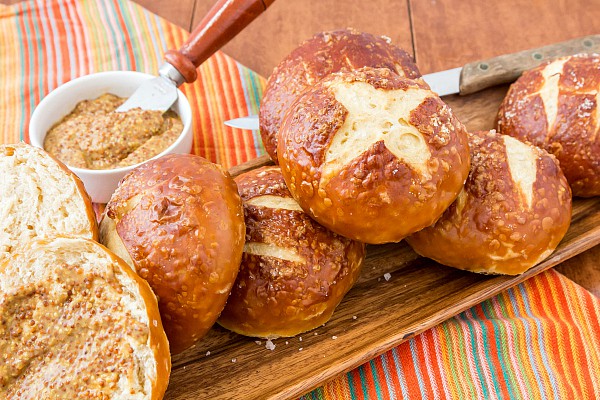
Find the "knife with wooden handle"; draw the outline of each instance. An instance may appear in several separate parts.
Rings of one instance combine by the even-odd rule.
[[[591,35],[583,37],[524,51],[503,55],[488,59],[469,63],[461,67],[424,75],[422,78],[428,83],[432,90],[441,96],[456,94],[464,95],[473,93],[496,85],[513,82],[525,71],[533,68],[544,62],[565,56],[581,53],[600,53],[600,35]],[[225,121],[226,125],[242,129],[255,130],[259,129],[258,116],[254,115]]]
[[[165,53],[165,63],[158,69],[159,76],[148,81],[141,85],[127,101],[116,110],[120,112],[139,107],[143,109],[167,111],[177,99],[177,87],[185,82],[192,83],[197,79],[197,67],[228,42],[270,6],[276,0],[218,0],[190,35],[187,41],[177,50],[170,50]]]
[[[565,56],[581,53],[591,53],[600,52],[600,35],[592,35],[542,47],[499,56],[486,60],[469,63],[461,67],[446,71],[439,72],[423,76],[424,80],[431,86],[432,90],[441,96],[458,93],[462,95],[469,94],[497,85],[514,81],[525,71],[533,68],[544,62]]]

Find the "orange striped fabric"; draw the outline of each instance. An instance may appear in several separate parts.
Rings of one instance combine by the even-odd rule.
[[[333,380],[304,396],[301,400],[318,399],[553,399],[600,399],[600,300],[556,271],[548,270],[492,298],[423,333],[352,371]]]
[[[302,397],[307,399],[600,399],[600,300],[555,271],[549,270],[425,332],[346,374],[342,375]],[[52,1],[30,1],[9,7],[0,5],[0,143],[28,140],[27,125],[33,108],[53,88],[78,76],[104,70],[131,69],[154,74],[166,49],[179,47],[188,34],[127,0],[56,0]],[[223,120],[257,113],[265,80],[222,53],[218,53],[200,67],[198,81],[182,88],[194,107],[195,133],[193,152],[228,167],[249,160],[265,152],[257,132],[250,133],[225,127]]]
[[[54,88],[76,77],[96,72],[112,70],[135,70],[156,75],[165,50],[179,48],[188,36],[187,32],[148,12],[133,2],[110,0],[87,1],[77,0],[58,1],[29,1],[10,6],[0,5],[0,83],[0,139],[4,144],[29,139],[27,130],[30,117],[36,104]],[[218,52],[199,68],[199,78],[194,84],[184,85],[181,89],[194,105],[193,111],[195,136],[193,152],[228,167],[239,164],[264,153],[264,148],[257,132],[248,132],[227,127],[223,124],[224,120],[257,113],[265,80],[224,54]]]

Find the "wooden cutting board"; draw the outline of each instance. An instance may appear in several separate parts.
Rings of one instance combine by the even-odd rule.
[[[243,337],[216,326],[196,346],[173,358],[173,369],[166,399],[284,399],[298,397],[340,374],[346,372],[383,353],[419,333],[539,273],[600,243],[600,198],[574,199],[572,224],[564,239],[554,253],[545,261],[517,277],[479,275],[443,266],[415,254],[405,243],[371,246],[367,247],[367,256],[360,279],[344,299],[328,323],[312,331],[294,338],[282,338],[274,340],[275,350],[266,349],[264,340]],[[494,88],[469,96],[449,96],[444,99],[470,131],[492,128],[497,108],[507,90],[507,86]],[[234,175],[267,163],[267,159],[263,157],[232,169]]]

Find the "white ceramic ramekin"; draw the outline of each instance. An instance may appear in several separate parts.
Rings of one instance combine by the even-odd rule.
[[[151,75],[132,71],[111,71],[86,75],[68,82],[60,86],[47,95],[37,106],[33,112],[29,127],[29,137],[32,145],[42,148],[46,134],[51,127],[72,111],[80,101],[94,99],[105,93],[109,93],[122,97],[128,97],[146,80],[155,77]],[[139,164],[131,166],[104,170],[95,170],[72,167],[67,165],[83,182],[93,202],[107,203],[121,179]],[[182,133],[172,145],[154,158],[160,157],[172,153],[187,153],[191,151],[193,138],[192,121],[192,113],[190,105],[182,92],[178,90],[178,99],[172,108],[181,118],[184,126]]]

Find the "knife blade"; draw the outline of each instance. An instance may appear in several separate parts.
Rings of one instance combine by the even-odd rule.
[[[249,115],[249,116],[237,118],[225,121],[224,122],[225,125],[230,127],[235,128],[246,130],[259,130],[259,119],[258,115]]]
[[[116,110],[116,112],[124,112],[136,108],[140,108],[143,110],[151,110],[166,111],[177,101],[178,97],[177,87],[183,83],[184,78],[172,65],[165,63],[159,68],[159,76],[152,78],[140,85],[132,95],[122,104]]]
[[[464,95],[471,94],[496,85],[513,82],[525,71],[533,68],[544,62],[565,56],[581,53],[600,53],[600,35],[590,35],[575,39],[487,59],[466,64],[464,66],[424,75],[422,77],[432,90],[441,96],[456,94]],[[259,123],[257,114],[225,121],[225,125],[236,128],[250,130],[259,130]]]

